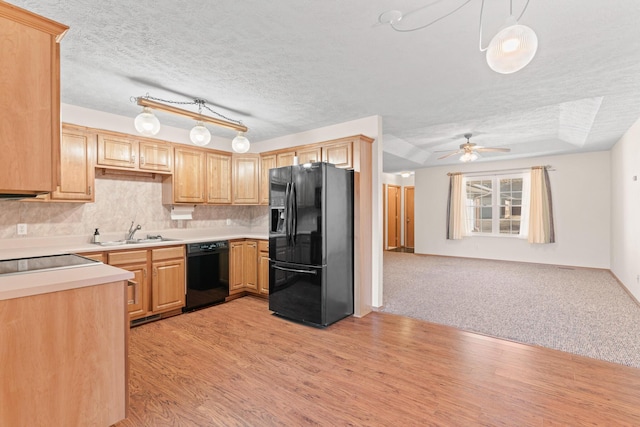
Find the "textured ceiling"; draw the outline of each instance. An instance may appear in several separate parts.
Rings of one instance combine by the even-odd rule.
[[[539,52],[528,66],[515,74],[501,75],[491,71],[478,47],[480,0],[473,0],[450,16],[420,31],[400,33],[378,22],[378,15],[393,8],[408,13],[399,25],[408,28],[423,25],[463,4],[464,0],[322,0],[236,1],[173,0],[122,2],[98,0],[8,0],[12,3],[71,26],[62,43],[62,102],[134,118],[140,109],[129,98],[146,94],[172,100],[206,99],[220,113],[243,122],[251,129],[247,136],[254,142],[374,115],[383,117],[384,171],[392,172],[457,162],[457,157],[437,161],[441,151],[457,149],[469,131],[476,145],[510,147],[511,153],[483,153],[481,161],[609,149],[640,115],[640,2],[636,0],[531,0],[520,23],[535,29],[539,40]],[[507,18],[509,1],[487,0],[483,22],[484,46]],[[163,123],[187,129],[193,124],[187,119],[166,115],[160,117]],[[515,13],[523,9],[526,0],[512,0]],[[231,138],[234,133],[215,127],[213,133]]]

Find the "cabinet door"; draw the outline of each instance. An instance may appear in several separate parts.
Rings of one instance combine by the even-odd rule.
[[[97,134],[71,128],[65,128],[63,125],[60,146],[60,157],[58,179],[55,191],[51,193],[51,200],[83,201],[88,202],[94,201],[95,168],[94,163],[95,150]]]
[[[179,203],[204,203],[205,199],[205,152],[176,147],[174,152],[175,168],[173,178],[173,188],[174,202]]]
[[[139,143],[139,169],[143,170],[167,172],[172,172],[173,156],[171,144],[163,142],[154,142],[142,140]]]
[[[148,314],[148,296],[147,273],[147,268],[146,264],[137,264],[139,265],[121,266],[118,267],[134,273],[134,278],[129,280],[127,288],[127,304],[129,315],[129,319],[133,320],[144,317]]]
[[[244,257],[244,241],[238,242],[230,242],[230,252],[229,256],[230,264],[230,269],[229,288],[230,294],[241,292],[244,288],[244,277],[243,273],[244,263],[243,261]]]
[[[311,148],[302,149],[297,152],[298,159],[300,164],[319,162],[322,160],[321,151],[321,147],[315,147]]]
[[[231,183],[232,177],[232,165],[231,156],[217,153],[207,153],[206,159],[207,165],[207,203],[218,204],[229,204],[232,202],[231,193],[232,187]]]
[[[258,248],[259,252],[258,261],[258,293],[262,295],[269,295],[269,260],[268,245],[268,241],[258,241]]]
[[[351,140],[350,141],[342,142],[326,145],[322,147],[322,160],[325,162],[331,163],[340,168],[353,168],[353,162],[352,149],[353,145]]]
[[[257,268],[258,256],[257,241],[245,241],[243,259],[244,284],[245,288],[251,292],[257,293],[258,289],[257,278],[258,280]]]
[[[181,308],[185,305],[185,264],[184,259],[177,259],[168,261],[154,262],[152,265],[152,290],[151,294],[152,306],[152,312],[156,313],[168,311]]]
[[[294,163],[294,158],[296,154],[294,151],[290,151],[292,152],[279,153],[276,157],[277,161],[277,167],[281,167],[293,165]]]
[[[233,181],[232,183],[234,196],[233,201],[234,204],[259,204],[258,184],[259,176],[259,155],[233,155]]]
[[[0,56],[1,60],[0,73],[0,111],[2,115],[2,124],[0,128],[0,190],[8,192],[51,192],[55,187],[53,167],[60,141],[60,78],[59,46],[55,39],[69,28],[63,25],[15,7],[7,2],[0,2],[1,13],[0,22]]]
[[[98,134],[98,146],[97,165],[112,166],[123,168],[130,168],[132,169],[137,167],[137,140],[123,137],[106,134]]]
[[[264,156],[261,156],[260,175],[260,204],[269,205],[269,170],[277,167],[277,162],[276,155],[268,155]]]

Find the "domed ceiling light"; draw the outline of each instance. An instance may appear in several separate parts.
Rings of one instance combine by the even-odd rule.
[[[510,10],[506,24],[492,39],[488,47],[482,48],[482,22],[485,0],[482,0],[480,12],[479,27],[479,48],[481,52],[486,52],[486,59],[489,66],[493,71],[503,74],[510,74],[520,70],[530,63],[537,51],[538,43],[537,35],[531,28],[518,24],[529,4],[529,0],[526,3],[517,19],[513,15],[512,0],[509,1]],[[398,10],[391,10],[380,14],[378,19],[380,23],[387,24],[394,30],[398,32],[410,32],[426,28],[456,12],[472,1],[468,0],[456,8],[424,25],[414,28],[400,28],[399,23],[407,16],[420,10],[425,9],[439,2],[434,2],[404,14]]]
[[[132,101],[143,107],[143,112],[138,115],[134,121],[135,129],[142,134],[150,136],[157,134],[160,128],[160,123],[156,116],[153,114],[153,110],[165,111],[173,114],[191,118],[196,120],[196,124],[190,131],[190,139],[193,144],[200,146],[205,146],[211,141],[211,132],[203,125],[206,123],[235,130],[238,132],[237,136],[233,139],[232,144],[234,151],[241,153],[249,151],[250,142],[243,134],[249,130],[241,121],[228,118],[217,112],[211,109],[203,99],[195,99],[192,101],[174,101],[151,97],[147,94],[146,96],[136,97],[131,98]],[[179,108],[168,104],[195,105],[198,107],[198,112],[193,112]],[[215,118],[201,114],[203,109],[208,110],[221,118]]]

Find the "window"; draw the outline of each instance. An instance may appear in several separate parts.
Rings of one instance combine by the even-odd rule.
[[[519,235],[521,230],[521,220],[523,208],[523,193],[524,177],[523,174],[508,175],[481,177],[466,177],[467,213],[468,229],[474,234],[501,235]]]

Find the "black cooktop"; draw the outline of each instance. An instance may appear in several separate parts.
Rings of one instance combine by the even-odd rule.
[[[57,255],[43,256],[36,257],[4,260],[0,260],[0,275],[6,275],[27,273],[31,272],[79,267],[94,264],[101,264],[100,262],[74,254],[61,254]]]

